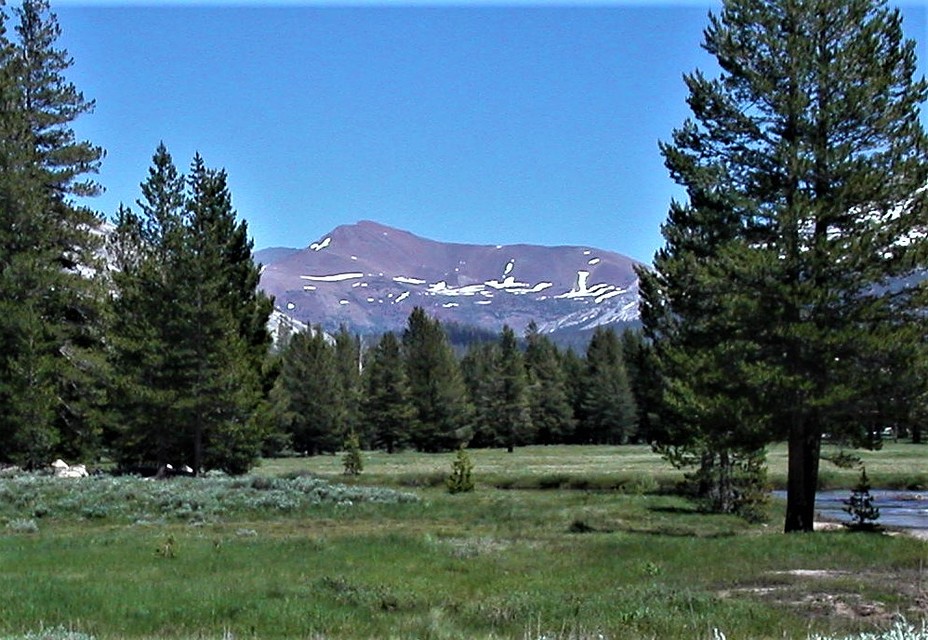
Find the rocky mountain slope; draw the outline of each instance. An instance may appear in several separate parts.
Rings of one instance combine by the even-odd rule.
[[[264,264],[260,287],[275,297],[278,310],[296,320],[335,330],[341,323],[360,334],[402,329],[413,306],[420,306],[444,322],[449,321],[498,331],[506,323],[519,333],[534,319],[542,331],[585,330],[604,324],[635,322],[638,317],[638,282],[631,258],[592,247],[546,247],[529,245],[485,246],[437,242],[373,222],[367,221],[339,227],[303,250],[274,248],[257,252],[256,260]]]

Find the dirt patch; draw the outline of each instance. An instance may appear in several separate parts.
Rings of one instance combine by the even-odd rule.
[[[753,598],[776,604],[811,617],[822,618],[841,618],[851,620],[863,620],[877,624],[889,623],[899,613],[911,619],[920,619],[928,615],[928,575],[919,570],[872,570],[863,572],[811,569],[788,570],[768,573],[768,580],[719,592],[719,596],[725,598]]]

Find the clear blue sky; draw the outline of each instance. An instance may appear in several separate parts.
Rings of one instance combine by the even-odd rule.
[[[227,168],[237,212],[247,220],[257,248],[308,245],[338,225],[371,219],[438,240],[486,244],[592,245],[649,262],[661,242],[659,229],[672,196],[680,194],[665,171],[657,147],[688,114],[681,75],[698,67],[712,72],[712,60],[699,48],[707,12],[718,4],[708,2],[494,3],[372,5],[289,2],[184,3],[52,0],[63,30],[62,43],[76,60],[69,76],[98,108],[78,122],[78,134],[108,149],[100,179],[108,191],[93,206],[110,216],[121,202],[133,204],[157,143],[163,140],[183,170],[198,150],[210,166]],[[921,69],[926,69],[928,8],[915,2],[903,5],[908,36],[918,38]]]

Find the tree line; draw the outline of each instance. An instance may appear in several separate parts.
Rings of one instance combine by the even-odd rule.
[[[358,438],[363,447],[393,452],[404,449],[434,452],[451,450],[460,446],[513,448],[533,444],[622,444],[647,440],[648,417],[640,418],[634,389],[644,387],[640,374],[632,377],[626,362],[642,362],[641,354],[646,348],[639,333],[628,331],[620,336],[611,328],[598,328],[582,357],[571,350],[562,351],[532,323],[521,342],[508,326],[494,341],[476,341],[458,358],[443,324],[417,306],[411,313],[401,336],[391,332],[363,341],[343,328],[332,338],[319,327],[291,336],[277,357],[278,377],[270,395],[270,415],[276,435],[269,439],[268,455],[288,451],[307,454],[333,453],[341,448],[349,434]]]
[[[226,175],[195,156],[182,175],[164,145],[157,148],[136,204],[116,212],[114,232],[103,233],[103,218],[82,203],[102,188],[93,180],[105,152],[75,135],[71,124],[94,107],[65,76],[72,60],[56,43],[61,30],[46,0],[26,0],[14,9],[0,8],[0,461],[40,467],[54,455],[86,459],[105,454],[125,468],[178,464],[238,472],[248,469],[263,451],[328,452],[352,434],[371,447],[441,451],[461,444],[512,448],[529,443],[651,443],[673,463],[692,469],[698,490],[717,510],[738,511],[763,483],[766,445],[781,440],[789,447],[786,531],[810,531],[825,435],[854,446],[874,444],[873,434],[887,426],[908,428],[918,436],[925,409],[928,240],[928,140],[920,111],[928,99],[928,83],[916,77],[915,42],[904,39],[901,14],[880,0],[728,0],[709,20],[702,45],[718,62],[717,78],[698,71],[685,76],[692,116],[660,147],[670,175],[685,191],[685,200],[671,204],[653,267],[639,269],[644,336],[597,331],[583,356],[556,348],[534,328],[519,342],[511,329],[456,356],[445,328],[416,308],[401,336],[387,334],[367,346],[343,330],[330,339],[320,329],[293,336],[283,353],[271,358],[266,323],[273,304],[260,293],[246,227],[233,208]]]
[[[119,207],[110,224],[82,203],[102,189],[93,179],[105,154],[102,148],[76,138],[72,123],[95,107],[65,76],[73,60],[56,43],[61,30],[46,0],[25,0],[18,8],[0,10],[0,88],[4,107],[0,114],[0,307],[0,461],[36,469],[58,456],[89,461],[106,458],[125,470],[150,471],[168,465],[245,472],[264,454],[289,450],[312,454],[335,451],[352,432],[368,447],[443,451],[465,444],[513,447],[536,442],[622,443],[641,437],[620,341],[613,332],[597,331],[584,358],[561,352],[533,326],[522,348],[508,327],[497,342],[468,327],[444,326],[415,308],[401,338],[389,333],[363,349],[360,338],[341,331],[331,338],[320,329],[292,336],[283,352],[273,355],[266,325],[274,303],[257,290],[259,276],[245,222],[238,220],[225,171],[211,168],[197,154],[183,174],[163,143],[156,149],[134,205]],[[461,358],[450,346],[448,332],[476,342]]]

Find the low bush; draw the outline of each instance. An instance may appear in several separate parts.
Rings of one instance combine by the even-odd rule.
[[[362,503],[408,503],[420,501],[416,495],[391,489],[343,485],[306,475],[291,478],[231,477],[223,475],[197,478],[176,478],[164,481],[150,480],[132,476],[96,476],[73,481],[46,476],[23,474],[15,477],[0,479],[0,517],[9,518],[8,528],[18,532],[27,532],[38,527],[31,518],[92,520],[109,519],[126,522],[146,522],[165,519],[174,521],[205,522],[238,514],[277,514],[296,513],[327,505],[352,505]]]

